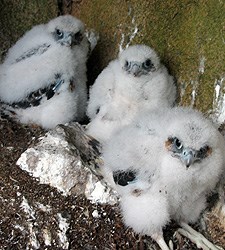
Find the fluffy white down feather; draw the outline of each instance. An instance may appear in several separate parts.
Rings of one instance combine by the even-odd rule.
[[[162,230],[164,226],[168,224],[171,219],[175,220],[179,223],[193,223],[197,221],[201,212],[207,207],[206,198],[215,188],[225,170],[225,140],[214,125],[199,112],[188,108],[176,107],[177,108],[162,109],[158,111],[146,111],[137,116],[131,124],[122,128],[114,134],[113,138],[103,144],[103,157],[105,164],[102,170],[105,177],[109,184],[117,190],[121,197],[121,210],[125,224],[134,229],[137,233],[146,234],[161,242]],[[210,148],[205,156],[194,162],[187,168],[179,157],[174,155],[168,144],[168,139],[174,137],[179,138],[183,148],[190,148],[197,151],[206,145]],[[135,175],[135,179],[123,186],[116,183],[113,175],[121,171],[126,172],[132,171]]]
[[[31,93],[39,89],[44,88],[54,83],[56,74],[59,74],[61,79],[65,82],[57,89],[55,94],[51,99],[43,98],[40,103],[40,105],[26,108],[8,108],[16,114],[14,118],[23,123],[34,123],[48,129],[53,127],[60,123],[64,123],[73,120],[79,121],[83,119],[86,111],[87,98],[86,75],[86,64],[89,48],[88,41],[84,34],[84,24],[76,18],[68,15],[55,18],[48,23],[36,26],[29,31],[9,50],[4,62],[0,67],[0,99],[5,103],[10,105],[16,102],[22,101]],[[81,43],[72,47],[63,45],[58,42],[54,39],[53,33],[57,29],[75,33],[80,32],[83,36]],[[36,48],[43,48],[48,48],[44,52],[40,49],[30,56],[25,57],[28,53]],[[24,54],[25,58],[18,61]]]
[[[166,68],[161,64],[155,51],[149,47],[144,45],[135,45],[129,47],[119,55],[118,59],[113,60],[101,73],[90,90],[90,95],[88,104],[87,113],[91,121],[87,128],[87,133],[99,140],[104,141],[110,138],[113,133],[119,128],[130,123],[133,120],[134,116],[144,109],[157,109],[160,107],[170,107],[175,103],[176,97],[176,88],[173,77],[169,75]],[[140,75],[136,75],[129,73],[125,68],[126,62],[136,63],[142,66],[148,59],[151,60],[154,70],[147,72],[143,69],[144,73]]]

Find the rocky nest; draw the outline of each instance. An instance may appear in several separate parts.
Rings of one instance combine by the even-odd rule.
[[[130,229],[123,225],[117,202],[113,205],[96,202],[87,198],[84,193],[76,194],[75,192],[65,195],[56,188],[46,184],[41,184],[38,178],[33,177],[16,165],[17,161],[25,150],[37,144],[39,138],[47,132],[38,127],[26,126],[4,119],[0,119],[0,199],[1,203],[0,210],[0,249],[98,249],[159,249],[157,245],[147,236],[140,236],[136,234]],[[172,222],[164,231],[167,243],[171,238],[174,243],[174,249],[197,249],[191,242],[178,234],[174,234],[178,226]],[[216,234],[221,238],[217,239],[214,232],[212,239],[216,243],[224,247],[224,233]],[[218,221],[211,226],[212,233],[214,227],[221,232],[218,228]]]

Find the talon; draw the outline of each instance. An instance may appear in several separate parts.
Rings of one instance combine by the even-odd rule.
[[[193,229],[192,227],[187,224],[183,222],[180,224],[181,226],[182,227],[178,229],[177,232],[186,237],[194,243],[198,248],[202,248],[204,250],[221,250],[220,248],[216,246],[202,235],[202,234]]]

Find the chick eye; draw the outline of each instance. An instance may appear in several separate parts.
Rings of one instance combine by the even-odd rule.
[[[198,153],[198,155],[201,159],[202,158],[206,157],[209,151],[210,151],[210,147],[207,145],[201,148],[200,149]]]
[[[150,59],[148,59],[143,63],[143,67],[146,68],[150,68],[152,65],[152,63]]]
[[[79,30],[77,33],[76,32],[74,36],[75,40],[80,41],[81,41],[83,37],[82,38],[82,34]]]
[[[181,150],[183,147],[183,146],[179,139],[178,138],[174,138],[174,143],[177,149]]]
[[[127,67],[128,67],[129,64],[128,61],[125,61],[125,62],[124,66]]]
[[[201,147],[199,151],[202,155],[203,154],[207,152],[207,147],[203,147],[202,148]]]
[[[58,38],[62,38],[63,36],[63,32],[58,29],[56,29],[56,33],[58,37]]]

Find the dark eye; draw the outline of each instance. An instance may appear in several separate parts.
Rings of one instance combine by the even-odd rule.
[[[82,41],[82,39],[83,37],[81,32],[79,32],[81,31],[77,32],[74,36],[75,41],[79,41],[78,42]]]
[[[206,147],[202,147],[202,149],[201,147],[199,151],[200,153],[201,154],[205,154],[207,152],[207,148]]]
[[[96,114],[98,114],[100,110],[100,107],[98,107],[96,111]]]
[[[143,64],[144,69],[145,68],[149,68],[152,67],[152,63],[150,59],[147,59]]]
[[[128,61],[125,61],[124,67],[127,68],[128,68],[129,64]]]
[[[181,150],[183,147],[183,146],[179,139],[178,138],[174,138],[174,143],[177,149]]]
[[[210,147],[206,145],[207,146],[205,146],[201,148],[200,149],[198,152],[198,157],[202,158],[206,157],[209,152],[210,154]]]
[[[58,29],[56,29],[56,33],[58,38],[62,38],[63,36],[63,32]]]

